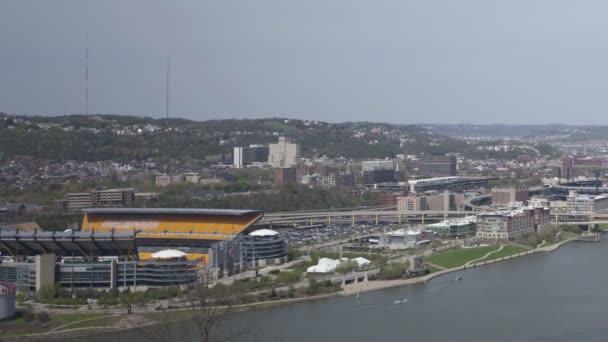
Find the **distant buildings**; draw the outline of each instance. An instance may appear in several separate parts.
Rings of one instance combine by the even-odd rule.
[[[452,237],[458,237],[465,236],[471,234],[475,232],[475,226],[477,219],[475,216],[464,217],[466,218],[456,219],[451,219],[442,221],[437,223],[426,225],[426,230],[435,232],[435,233],[443,236]]]
[[[353,174],[340,174],[332,176],[323,176],[321,179],[321,185],[326,187],[347,188],[354,187],[355,183],[355,178]]]
[[[233,153],[233,165],[237,168],[241,168],[245,166],[250,165],[257,162],[262,163],[268,162],[269,158],[269,147],[261,145],[251,145],[247,147],[235,147]]]
[[[370,185],[382,183],[389,183],[396,182],[395,171],[395,166],[392,160],[374,160],[370,161],[363,161],[362,164],[363,181],[364,185]]]
[[[560,178],[570,179],[572,175],[573,165],[573,158],[569,157],[564,157],[566,158],[562,158],[561,176]]]
[[[452,155],[446,156],[423,156],[419,158],[419,171],[420,175],[424,176],[433,177],[437,177],[456,176],[457,172],[457,162],[456,157]]]
[[[526,186],[515,186],[517,187],[501,188],[492,188],[492,205],[497,206],[505,206],[510,203],[517,202],[521,202],[525,204],[530,199],[529,192],[529,188]]]
[[[200,178],[200,176],[196,173],[188,173],[184,174],[184,181],[186,182],[195,183],[195,184],[199,182]]]
[[[392,207],[397,206],[398,202],[398,198],[399,198],[403,196],[403,192],[381,192],[379,198],[379,205],[383,207]]]
[[[300,144],[291,143],[291,140],[285,137],[281,136],[276,144],[269,144],[269,150],[268,161],[273,167],[278,168],[292,167],[296,166],[300,157]]]
[[[116,188],[118,189],[94,190],[89,192],[67,193],[64,199],[54,201],[53,205],[55,212],[76,212],[86,208],[105,207],[113,208],[116,207],[132,207],[135,201],[135,190],[132,188]]]
[[[407,196],[399,197],[397,200],[397,207],[400,212],[423,211],[459,211],[464,210],[465,198],[464,194],[458,193],[452,193],[448,191],[440,192],[431,191],[423,194],[410,194]]]
[[[165,175],[155,176],[155,185],[159,187],[165,187],[171,184],[171,180],[172,180],[171,176]]]
[[[574,214],[584,214],[601,213],[608,212],[608,195],[599,195],[595,196],[591,195],[574,194],[570,194],[567,198],[567,212]]]
[[[278,168],[276,169],[275,170],[275,184],[278,185],[291,184],[295,184],[297,181],[296,172],[296,168]]]
[[[419,244],[425,241],[429,241],[434,239],[434,233],[430,232],[423,231],[419,229],[413,230],[408,230],[403,229],[381,234],[379,240],[379,246],[391,249],[396,249],[415,248],[419,246]]]
[[[166,175],[160,175],[155,177],[155,185],[159,187],[165,187],[172,184],[176,184],[184,182],[199,183],[200,177],[198,173],[184,173],[186,174]]]
[[[550,228],[551,224],[550,209],[545,207],[532,207],[528,209],[525,209],[533,212],[534,218],[534,227],[537,232],[541,232],[545,230]]]
[[[489,180],[499,179],[495,177],[473,177],[451,176],[446,177],[442,177],[408,180],[408,183],[410,188],[409,193],[419,192],[423,192],[431,190],[442,190],[458,188],[463,189],[469,189],[483,187],[487,187]]]
[[[594,177],[598,171],[602,174],[608,172],[608,159],[588,156],[568,156],[561,159],[560,178],[563,179],[570,180],[580,176],[587,176]]]

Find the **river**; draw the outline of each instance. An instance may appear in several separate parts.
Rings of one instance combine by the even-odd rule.
[[[340,297],[230,315],[222,328],[231,333],[247,330],[248,334],[238,341],[406,341],[603,341],[608,340],[608,265],[608,237],[598,243],[575,242],[563,246],[555,252],[535,254],[488,266],[445,275],[433,279],[425,285],[414,285],[363,293],[358,297]],[[112,338],[113,342],[124,341],[132,342],[145,339],[132,332],[121,332]],[[189,330],[183,325],[172,326],[172,336],[177,337]],[[408,301],[399,305],[392,302],[404,297]],[[463,279],[455,280],[460,275]],[[176,339],[183,342],[187,339]]]

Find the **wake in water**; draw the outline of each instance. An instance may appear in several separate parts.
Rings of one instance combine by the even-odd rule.
[[[424,293],[434,293],[440,291],[458,283],[463,280],[462,273],[452,278],[438,278],[434,279],[425,286]]]

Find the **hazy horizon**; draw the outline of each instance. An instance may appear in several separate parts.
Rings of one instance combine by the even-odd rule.
[[[89,114],[100,113],[161,117],[165,114],[165,60],[171,58],[171,116],[201,121],[234,118],[243,119],[281,117],[332,122],[363,121],[403,124],[549,124],[582,125],[607,124],[608,99],[600,86],[608,77],[608,71],[604,66],[608,50],[601,42],[608,32],[608,23],[604,18],[608,3],[597,1],[573,2],[544,0],[534,1],[485,2],[480,0],[422,2],[389,0],[371,3],[345,0],[296,2],[256,1],[215,2],[185,1],[175,4],[157,0],[107,1],[103,2],[67,0],[46,1],[6,0],[0,3],[0,112],[31,115],[67,115],[85,112],[85,50],[89,47]]]
[[[168,119],[189,120],[196,122],[201,122],[215,120],[285,120],[316,121],[333,124],[354,123],[361,123],[366,122],[378,124],[401,125],[414,125],[418,126],[433,125],[455,125],[492,126],[561,126],[578,127],[601,126],[608,126],[608,124],[595,125],[591,124],[573,124],[554,122],[539,124],[541,123],[503,123],[499,122],[495,123],[457,122],[451,123],[427,122],[422,122],[402,123],[386,121],[361,120],[353,121],[344,120],[344,121],[309,119],[294,117],[270,117],[234,118],[211,118],[201,119],[173,116]],[[76,116],[85,115],[81,113],[64,114],[52,115],[54,114],[45,115],[21,113],[8,113],[0,109],[0,113],[12,115],[31,117],[49,117]],[[89,113],[88,116],[130,116],[160,120],[167,119],[163,116],[158,117],[130,114],[108,113]]]

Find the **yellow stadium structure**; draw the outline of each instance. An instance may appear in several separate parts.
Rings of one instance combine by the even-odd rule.
[[[238,236],[248,233],[251,226],[264,216],[262,212],[254,210],[179,209],[163,208],[157,209],[147,208],[143,209],[127,208],[95,208],[84,210],[84,216],[81,231],[86,232],[125,232],[134,233],[138,246],[159,247],[208,247],[215,242],[223,240],[231,240]],[[208,257],[205,253],[189,252],[188,259],[206,262]],[[147,251],[139,251],[139,260],[148,260],[155,249]]]

